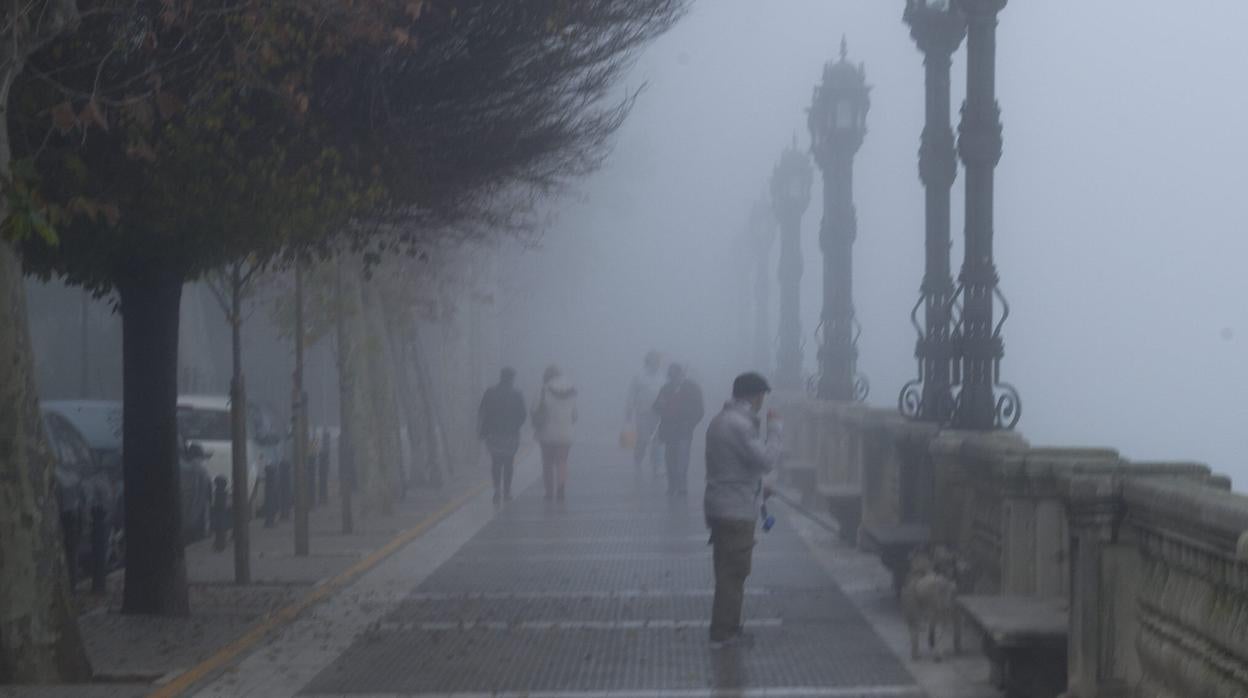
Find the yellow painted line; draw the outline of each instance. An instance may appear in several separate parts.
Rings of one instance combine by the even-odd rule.
[[[350,584],[426,532],[490,486],[490,482],[483,481],[423,520],[412,528],[399,534],[385,545],[335,577],[317,587],[300,599],[265,616],[244,635],[219,650],[210,657],[149,694],[149,698],[173,698],[187,691],[210,674],[224,667],[265,638],[270,632],[292,622],[307,609]]]

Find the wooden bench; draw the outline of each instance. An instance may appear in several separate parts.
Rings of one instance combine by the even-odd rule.
[[[862,513],[862,490],[860,486],[854,485],[820,485],[817,489],[818,495],[826,502],[829,512],[837,522],[839,531],[839,536],[843,542],[853,544],[857,542]]]
[[[1067,640],[1069,616],[1069,601],[1062,597],[986,596],[963,596],[957,601],[961,615],[981,633],[984,652],[992,665],[992,683],[1010,698],[1053,698],[1065,692],[1067,680]]]
[[[908,524],[884,526],[867,524],[861,527],[859,536],[861,548],[880,554],[881,561],[892,575],[894,592],[899,594],[909,571],[909,556],[916,549],[928,545],[931,540],[930,526],[915,524]]]

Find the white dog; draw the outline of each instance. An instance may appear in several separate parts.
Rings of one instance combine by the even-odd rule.
[[[955,653],[960,649],[960,631],[955,604],[955,599],[959,591],[956,578],[961,565],[956,556],[946,549],[938,547],[931,553],[922,549],[914,551],[910,557],[910,569],[905,583],[901,591],[901,604],[910,634],[912,660],[920,659],[920,635],[926,631],[929,649],[938,662],[943,656],[938,646],[943,628],[953,626]]]

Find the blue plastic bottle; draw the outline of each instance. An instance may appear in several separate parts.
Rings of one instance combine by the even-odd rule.
[[[765,533],[770,531],[776,523],[775,517],[769,514],[765,503],[763,504],[761,509],[762,529]]]

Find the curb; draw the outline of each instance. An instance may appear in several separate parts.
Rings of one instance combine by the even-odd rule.
[[[449,516],[469,501],[484,492],[491,484],[483,481],[446,504],[442,508],[428,516],[415,526],[399,534],[383,546],[341,573],[319,584],[302,598],[265,616],[243,635],[220,649],[207,659],[177,675],[167,683],[148,694],[148,698],[174,698],[185,693],[211,674],[221,669],[258,644],[273,632],[290,624],[307,610],[355,581]]]

